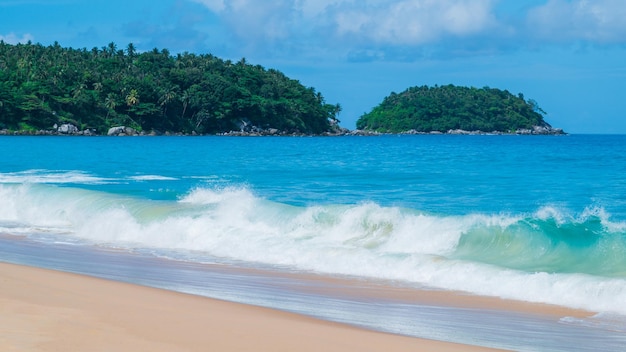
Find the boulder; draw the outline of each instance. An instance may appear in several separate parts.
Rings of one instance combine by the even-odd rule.
[[[58,132],[62,134],[75,134],[79,131],[77,127],[72,124],[63,124],[59,126],[58,125],[57,132]]]
[[[124,131],[126,127],[124,126],[116,126],[112,127],[108,130],[107,135],[110,136],[118,135],[124,133]]]
[[[136,130],[130,127],[122,126],[114,126],[109,129],[107,133],[108,136],[132,136],[137,135],[137,134]]]

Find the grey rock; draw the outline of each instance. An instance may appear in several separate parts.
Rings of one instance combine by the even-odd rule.
[[[75,134],[79,131],[77,127],[72,124],[61,124],[57,129],[58,132],[62,134]]]

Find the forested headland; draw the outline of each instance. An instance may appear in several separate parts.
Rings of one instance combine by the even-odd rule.
[[[478,133],[558,134],[563,134],[562,130],[552,128],[543,118],[544,112],[533,99],[526,100],[521,93],[516,96],[507,91],[488,87],[480,88],[446,85],[433,87],[425,86],[412,87],[400,93],[392,93],[370,112],[362,115],[356,123],[359,130],[387,133],[404,133],[408,132],[425,133],[467,133],[471,132]]]
[[[114,42],[102,48],[84,49],[63,48],[58,43],[48,46],[30,43],[13,45],[0,41],[0,130],[34,134],[38,132],[57,131],[62,126],[74,126],[78,130],[96,134],[106,134],[112,126],[123,126],[146,133],[155,131],[191,134],[211,134],[252,129],[271,134],[317,134],[330,133],[339,129],[337,115],[341,109],[340,104],[327,104],[322,95],[313,88],[303,86],[299,81],[289,78],[277,70],[247,63],[245,59],[235,62],[221,59],[209,54],[198,55],[190,53],[173,55],[166,49],[138,53],[132,42],[121,50]]]

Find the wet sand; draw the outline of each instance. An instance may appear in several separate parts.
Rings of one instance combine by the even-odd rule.
[[[197,296],[68,273],[5,263],[0,264],[0,350],[7,351],[257,351],[493,351],[488,348],[415,338],[376,332],[277,310],[223,301]],[[433,293],[420,299],[459,300],[452,305],[466,305],[463,297],[442,295],[438,298],[430,297]]]

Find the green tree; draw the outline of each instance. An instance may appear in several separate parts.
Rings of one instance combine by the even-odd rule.
[[[470,131],[496,132],[508,132],[520,129],[529,129],[535,126],[550,126],[543,120],[542,111],[534,100],[525,101],[522,93],[516,96],[507,91],[485,87],[480,89],[472,87],[460,87],[451,85],[430,87],[426,86],[412,87],[400,93],[392,93],[370,112],[361,116],[357,122],[357,128],[361,129],[395,133],[413,130],[424,132],[438,131],[443,132],[459,129]]]
[[[47,47],[33,43],[12,45],[0,41],[0,127],[12,129],[50,129],[56,123],[69,121],[85,126],[96,126],[102,133],[114,124],[124,124],[130,120],[134,127],[144,130],[155,128],[179,132],[219,133],[239,129],[240,121],[245,120],[259,128],[275,128],[298,133],[320,133],[331,130],[331,125],[340,110],[331,104],[326,104],[320,94],[277,71],[250,64],[243,57],[237,64],[211,55],[184,53],[172,56],[167,49],[156,49],[139,53],[132,42],[122,51],[112,42],[100,48],[84,49],[63,48],[57,43]]]

